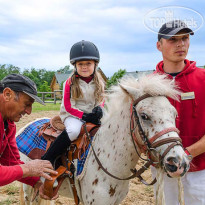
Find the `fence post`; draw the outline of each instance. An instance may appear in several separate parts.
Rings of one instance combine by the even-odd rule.
[[[54,104],[56,104],[56,92],[54,90]]]
[[[42,101],[45,102],[45,95],[44,94],[46,93],[42,93]]]
[[[52,92],[38,92],[38,94],[41,94],[41,98],[43,102],[49,103],[53,103],[56,104],[57,102],[58,97],[59,99],[58,93],[60,93],[60,94],[60,98],[62,102],[62,97],[61,93],[63,93],[63,91],[61,90],[56,90]],[[48,97],[45,95],[50,94],[51,94],[51,97]],[[49,101],[45,101],[48,99],[49,99]],[[53,101],[50,101],[51,100]]]

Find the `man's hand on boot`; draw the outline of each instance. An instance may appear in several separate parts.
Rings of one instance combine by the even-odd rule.
[[[20,165],[23,171],[23,178],[30,176],[35,176],[44,177],[45,179],[52,180],[51,176],[48,175],[51,174],[57,175],[58,173],[54,170],[52,165],[49,161],[45,160],[41,160],[35,159],[37,160],[32,160],[24,164]]]
[[[55,196],[54,196],[51,198],[50,198],[46,195],[44,193],[44,185],[40,180],[35,184],[34,189],[34,193],[31,201],[33,202],[38,195],[39,193],[39,195],[42,199],[49,200],[54,200],[58,198],[59,196],[58,192]]]

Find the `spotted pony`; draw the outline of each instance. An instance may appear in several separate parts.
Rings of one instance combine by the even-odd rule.
[[[117,205],[121,203],[126,196],[129,190],[129,180],[124,180],[133,174],[142,152],[147,156],[146,162],[162,169],[171,177],[181,177],[189,170],[189,159],[185,153],[180,141],[179,133],[175,126],[175,120],[177,113],[175,109],[170,103],[167,97],[176,99],[179,94],[173,82],[166,78],[166,76],[155,74],[156,75],[143,76],[137,79],[131,77],[123,78],[118,85],[111,88],[106,97],[106,103],[102,120],[102,124],[95,136],[92,143],[93,147],[89,152],[86,160],[83,172],[75,180],[79,198],[82,204],[87,205]],[[23,191],[21,192],[22,200],[26,205],[31,204],[30,200],[32,195],[32,188],[24,184]],[[58,194],[71,198],[72,196],[69,180],[65,180],[60,189]],[[36,200],[35,204],[51,204],[56,202],[40,200]],[[29,159],[21,153],[21,159],[25,161]]]

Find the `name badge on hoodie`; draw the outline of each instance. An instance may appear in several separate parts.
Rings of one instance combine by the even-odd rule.
[[[186,100],[195,99],[195,93],[193,92],[187,92],[185,93],[181,93],[181,100]]]

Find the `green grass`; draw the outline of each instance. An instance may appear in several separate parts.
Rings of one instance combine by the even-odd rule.
[[[10,185],[4,186],[1,190],[1,192],[6,193],[9,195],[13,195],[19,192],[19,187],[17,187],[17,186],[13,184],[8,184]]]
[[[32,107],[32,112],[48,111],[54,110],[55,112],[55,110],[60,111],[60,105],[62,104],[58,103],[54,104],[55,103],[46,103],[46,106],[40,104],[36,102],[35,101]]]
[[[7,199],[0,202],[0,205],[9,205],[13,204],[17,202],[17,200],[8,198]]]

